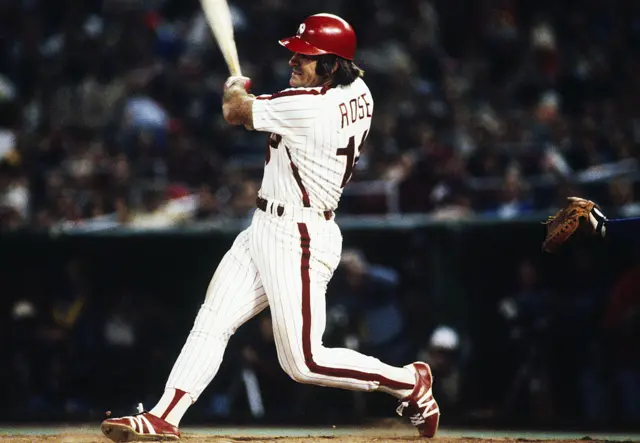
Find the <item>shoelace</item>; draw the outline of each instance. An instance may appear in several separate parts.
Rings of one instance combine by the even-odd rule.
[[[439,412],[439,409],[436,409],[427,413],[431,407],[435,404],[435,399],[429,395],[425,395],[418,403],[418,408],[417,412],[409,416],[409,420],[414,427],[425,423],[427,417],[435,414]],[[399,405],[396,411],[398,415],[403,416],[404,409],[410,405],[408,401],[402,401]],[[424,398],[428,398],[431,397],[431,400],[423,403]],[[425,413],[420,412],[421,410]],[[430,394],[430,390],[428,394]]]
[[[399,416],[403,416],[403,412],[405,408],[409,406],[409,402],[405,401],[406,402],[401,402],[397,408],[396,411]]]
[[[135,419],[140,416],[147,412],[144,408],[142,403],[138,403],[137,408],[136,406],[137,411],[138,412],[132,415],[123,417],[124,418],[133,418]]]
[[[419,411],[414,414],[408,417],[411,423],[414,427],[425,423],[425,419]],[[396,411],[399,416],[403,416],[404,409],[408,407],[409,407],[409,402],[404,402],[400,403],[400,404],[396,410]]]

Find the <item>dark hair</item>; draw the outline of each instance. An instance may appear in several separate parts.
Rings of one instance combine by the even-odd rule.
[[[331,76],[330,83],[331,87],[351,85],[357,78],[363,77],[364,71],[360,68],[352,61],[340,57],[332,54],[328,54],[315,57],[317,61],[316,74],[323,76]],[[337,67],[336,71],[332,73],[332,70],[337,62]]]

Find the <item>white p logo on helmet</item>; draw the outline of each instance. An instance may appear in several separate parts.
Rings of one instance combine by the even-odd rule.
[[[301,35],[304,31],[306,27],[304,23],[300,24],[300,25],[298,29],[297,35]]]

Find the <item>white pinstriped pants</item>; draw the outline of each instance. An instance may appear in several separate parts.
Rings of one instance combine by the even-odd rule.
[[[251,226],[240,233],[220,263],[209,285],[205,299],[186,342],[171,372],[166,387],[186,391],[195,401],[212,380],[219,369],[228,340],[238,327],[270,305],[272,321],[279,362],[286,373],[297,382],[364,391],[376,390],[381,384],[388,389],[412,389],[413,385],[389,378],[388,366],[376,359],[345,348],[326,348],[322,344],[326,318],[325,295],[327,285],[339,263],[342,246],[342,235],[337,224],[308,209],[296,208],[297,215],[279,217],[256,209]]]

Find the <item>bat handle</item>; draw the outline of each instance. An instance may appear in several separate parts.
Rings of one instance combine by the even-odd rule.
[[[241,71],[239,67],[232,67],[231,69],[230,67],[230,72],[231,76],[242,76],[242,75]]]

